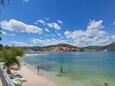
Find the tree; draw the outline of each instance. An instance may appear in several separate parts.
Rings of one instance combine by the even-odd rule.
[[[0,31],[1,29],[1,22],[0,24]],[[3,33],[1,32],[0,32],[0,35]],[[1,36],[0,36],[0,40],[1,40]]]
[[[22,57],[24,52],[24,49],[23,48],[19,48],[14,47],[10,48],[5,48],[1,50],[3,51],[0,51],[0,61],[5,63],[3,64],[8,67],[9,67],[16,64],[16,65],[20,66],[20,63],[17,57],[18,56]],[[4,5],[6,3],[10,1],[11,0],[0,0],[0,5]],[[0,25],[0,31],[2,28],[0,23]],[[2,48],[2,44],[0,44],[1,49]],[[1,34],[2,34],[1,30],[0,33]],[[1,41],[1,37],[0,35],[0,39]]]
[[[2,32],[0,32],[0,42],[2,40],[1,36]],[[0,44],[0,50],[4,47],[2,46],[4,45]],[[1,29],[1,23],[0,25],[0,31]]]
[[[1,43],[0,45],[0,50],[4,49],[3,48],[3,45]]]
[[[22,48],[13,48],[15,47],[9,49],[5,49],[1,51],[0,52],[0,61],[4,63],[5,66],[9,68],[10,67],[14,65],[20,66],[20,63],[18,58],[16,57],[18,56],[22,57],[24,52],[24,49]]]
[[[9,0],[0,0],[0,5],[4,5],[5,3],[11,1]],[[0,26],[0,31],[2,28],[1,27],[1,23]],[[2,39],[0,35],[0,37],[0,42]],[[1,35],[3,33],[1,32],[0,32]]]

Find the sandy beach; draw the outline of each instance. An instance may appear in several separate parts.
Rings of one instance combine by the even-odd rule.
[[[22,65],[21,67],[21,71],[20,71],[23,76],[25,80],[27,80],[25,83],[24,81],[22,86],[63,86],[56,83],[56,82],[50,79],[43,74],[41,75],[36,75],[38,74],[34,71],[30,69],[25,65]]]

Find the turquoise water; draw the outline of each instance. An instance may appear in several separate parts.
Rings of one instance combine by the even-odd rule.
[[[58,83],[66,84],[68,86],[104,86],[104,82],[107,81],[109,85],[110,86],[115,86],[115,52],[75,52],[57,53],[48,53],[44,52],[45,55],[33,56],[29,56],[24,58],[23,60],[28,64],[34,67],[37,67],[35,66],[40,65],[41,69],[42,69],[48,74],[56,79],[57,79]],[[63,66],[64,70],[64,73],[62,74],[60,74],[59,70],[60,66]]]

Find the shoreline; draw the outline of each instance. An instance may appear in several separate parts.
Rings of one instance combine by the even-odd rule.
[[[37,72],[34,70],[32,70],[25,65],[21,65],[21,69],[20,72],[23,76],[26,81],[27,82],[23,82],[22,86],[64,86],[58,83],[54,80],[49,77],[46,77],[45,74],[42,74],[42,71],[40,75],[37,75]]]
[[[33,53],[35,54],[25,54],[25,56],[43,56],[48,54],[44,54],[36,53],[38,54]]]

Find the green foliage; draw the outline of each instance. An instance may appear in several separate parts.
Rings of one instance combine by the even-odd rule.
[[[1,35],[2,34],[1,29],[1,23],[0,26],[0,42],[2,40]]]
[[[17,84],[15,84],[15,86],[20,86]]]
[[[15,47],[8,49],[4,49],[1,51],[0,52],[0,61],[3,62],[5,63],[3,64],[7,67],[11,67],[9,66],[15,65],[20,66],[19,59],[16,57],[18,56],[22,57],[24,52],[24,49],[20,48],[16,48]]]
[[[0,0],[0,6],[6,4],[4,3],[11,1],[9,0]],[[0,23],[0,25],[0,31],[2,28]],[[0,42],[2,39],[0,35],[0,37]],[[0,33],[1,34],[2,34],[1,30]]]
[[[14,52],[16,56],[21,56],[22,57],[24,53],[24,48],[20,48],[12,47],[11,50],[12,51]]]
[[[0,50],[4,49],[3,48],[3,45],[1,43],[0,45]]]

